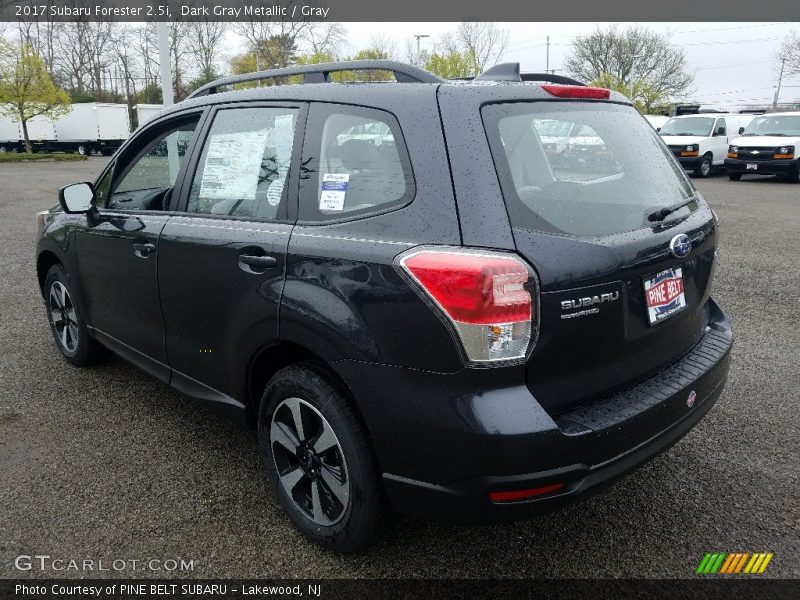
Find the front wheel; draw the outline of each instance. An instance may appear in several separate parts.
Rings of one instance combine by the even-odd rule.
[[[88,147],[84,145],[79,145],[77,148],[77,153],[80,155],[84,156],[88,154],[89,152]]]
[[[712,155],[704,155],[700,163],[695,167],[694,172],[694,176],[702,178],[708,178],[712,171],[713,166],[712,159]]]
[[[741,173],[729,173],[728,175],[730,180],[733,181],[738,181],[741,179],[742,175]]]
[[[383,495],[377,466],[365,429],[343,395],[313,365],[301,363],[282,369],[267,384],[260,407],[258,421],[259,442],[268,476],[282,506],[297,528],[311,540],[324,547],[341,552],[351,552],[361,549],[371,541],[377,532],[383,510]]]
[[[44,289],[48,318],[55,343],[64,358],[73,365],[84,366],[91,364],[103,356],[104,350],[100,344],[89,336],[82,310],[75,300],[74,290],[68,274],[62,265],[56,264],[50,268],[45,279]]]

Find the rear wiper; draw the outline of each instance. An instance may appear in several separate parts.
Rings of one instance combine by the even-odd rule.
[[[661,208],[648,215],[648,221],[655,222],[663,221],[666,217],[684,207],[696,201],[697,197],[692,197],[678,203]]]

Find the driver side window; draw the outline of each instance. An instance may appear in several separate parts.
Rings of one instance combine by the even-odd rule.
[[[166,210],[169,204],[170,195],[190,144],[198,120],[195,116],[189,121],[183,120],[180,124],[157,131],[152,139],[143,141],[133,159],[126,165],[124,156],[118,161],[112,189],[107,201],[107,208],[122,210]]]

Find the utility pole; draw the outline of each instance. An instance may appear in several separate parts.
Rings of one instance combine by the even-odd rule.
[[[781,65],[778,83],[774,97],[772,106],[773,110],[777,110],[777,105],[782,82],[782,78],[784,73],[784,69],[786,60],[786,57],[781,57]]]
[[[417,46],[416,51],[416,60],[417,66],[420,66],[421,58],[421,39],[431,37],[427,34],[416,34],[412,36],[415,37]]]
[[[163,105],[166,107],[173,105],[174,101],[171,68],[168,25],[164,20],[157,22],[157,30],[159,54],[159,63],[162,87],[162,95]],[[179,160],[176,134],[167,136],[167,149],[170,181],[173,185],[177,178],[179,167]]]
[[[162,99],[165,107],[171,106],[174,102],[171,69],[168,27],[167,22],[159,21],[157,25],[159,61],[162,90]]]
[[[546,38],[546,67],[545,72],[548,73],[550,72],[549,65],[549,56],[550,42],[550,38],[549,34]]]

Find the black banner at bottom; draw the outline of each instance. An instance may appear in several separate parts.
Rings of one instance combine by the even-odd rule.
[[[280,580],[276,579],[228,580],[144,580],[85,579],[73,580],[0,580],[0,598],[29,599],[45,598],[62,600],[179,598],[185,600],[235,598],[252,599],[291,599],[298,598],[331,600],[360,598],[381,599],[404,599],[497,598],[562,599],[585,598],[593,600],[652,599],[752,600],[759,599],[779,600],[800,598],[800,580],[718,578],[711,579],[659,580],[606,579],[586,580],[545,579],[541,580],[409,580]]]

